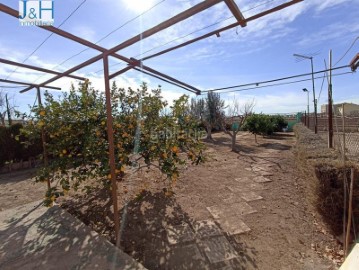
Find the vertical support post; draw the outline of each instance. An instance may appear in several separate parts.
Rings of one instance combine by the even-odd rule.
[[[352,208],[353,190],[354,174],[354,170],[355,169],[351,168],[351,173],[349,193],[349,197],[348,212],[348,216],[346,232],[345,241],[345,248],[344,250],[346,251],[345,256],[346,258],[348,254],[349,242],[350,232],[351,226],[352,212]],[[344,211],[346,210],[345,208]]]
[[[313,57],[310,58],[311,62],[312,78],[313,94],[314,110],[314,125],[315,123],[314,128],[315,134],[317,134],[317,124],[318,126],[317,119],[317,102],[315,94],[315,90],[314,75],[314,74]]]
[[[345,133],[345,105],[343,102],[342,107],[342,130],[343,134],[341,135],[343,135],[342,139],[343,141],[342,145],[343,149],[342,148],[343,152],[342,154],[343,156],[343,160],[345,160],[345,154],[346,144],[345,140],[346,142]]]
[[[104,52],[103,58],[104,72],[105,90],[106,102],[107,124],[107,132],[109,147],[109,160],[111,180],[112,196],[114,215],[114,219],[116,242],[116,246],[119,247],[119,215],[118,211],[117,188],[116,176],[115,157],[114,141],[113,130],[113,122],[111,100],[110,84],[109,77],[109,73],[108,54]]]
[[[333,107],[332,100],[332,50],[330,50],[329,55],[329,77],[328,96],[328,146],[329,148],[333,148],[333,118],[332,105]]]
[[[48,165],[48,157],[46,145],[46,136],[45,132],[44,127],[41,127],[41,136],[42,140],[43,152],[44,166],[47,167]],[[42,107],[42,103],[40,87],[38,86],[36,87],[37,93],[38,105],[41,110]],[[47,185],[49,191],[51,187],[50,179],[47,179]]]
[[[307,121],[307,127],[310,128],[310,119],[309,121],[310,117],[310,113],[309,100],[309,91],[307,91],[307,100],[308,98],[307,103],[307,112],[308,116]]]
[[[307,111],[305,111],[304,119],[305,120],[301,122],[304,122],[305,127],[306,126],[307,120]]]

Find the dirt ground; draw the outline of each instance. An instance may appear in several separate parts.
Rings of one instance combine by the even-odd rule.
[[[34,177],[36,173],[36,169],[27,170],[19,171],[14,172],[5,174],[0,174],[0,211],[1,211],[35,201],[40,200],[44,197],[46,190],[46,186],[41,183],[36,183],[32,177]]]
[[[244,233],[224,236],[238,255],[227,264],[215,263],[214,269],[336,269],[335,263],[340,263],[340,257],[333,250],[339,251],[340,247],[327,230],[313,206],[306,198],[306,179],[302,177],[296,167],[293,149],[295,138],[292,133],[279,134],[270,138],[259,138],[256,144],[253,135],[246,133],[240,133],[237,139],[238,149],[236,153],[230,151],[230,138],[218,132],[214,137],[214,142],[206,142],[207,161],[203,164],[196,166],[189,165],[184,168],[174,188],[174,196],[166,196],[166,184],[159,174],[152,171],[131,173],[123,182],[119,183],[119,196],[121,215],[121,248],[149,269],[209,269],[201,257],[198,264],[190,264],[185,260],[192,252],[188,249],[177,253],[173,249],[182,247],[168,244],[167,228],[189,223],[192,228],[197,221],[213,221],[224,230],[208,209],[221,203],[226,200],[231,204],[231,200],[237,203],[237,198],[229,197],[229,189],[238,178],[246,178],[251,179],[261,174],[271,181],[262,185],[256,192],[262,199],[250,201],[250,205],[256,212],[243,216],[243,222],[251,229]],[[96,231],[114,240],[111,207],[106,192],[98,190],[87,195],[76,193],[59,202],[62,206]],[[12,196],[23,198],[22,204],[38,196],[33,192],[20,192],[31,188],[29,181],[7,179],[0,181],[0,189],[1,195],[0,208],[10,207]],[[264,173],[257,170],[260,165],[266,164],[268,170]],[[20,191],[3,198],[9,189]],[[35,191],[42,193],[44,186]]]

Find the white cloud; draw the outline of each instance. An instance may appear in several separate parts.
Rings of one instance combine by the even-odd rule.
[[[85,25],[79,25],[79,24],[72,28],[70,32],[75,35],[80,37],[80,38],[88,40],[94,42],[96,41],[96,31]]]
[[[313,46],[318,45],[326,41],[333,40],[338,40],[341,42],[347,42],[345,38],[352,38],[353,36],[358,34],[359,30],[359,25],[355,22],[348,22],[350,23],[342,22],[336,22],[326,26],[325,28],[318,32],[301,37],[297,44],[300,46],[308,46],[312,47]]]
[[[315,11],[320,12],[326,9],[335,7],[344,3],[348,3],[351,1],[345,0],[312,0],[305,3],[309,6],[313,6],[315,10]],[[354,3],[359,1],[353,0],[353,4]]]

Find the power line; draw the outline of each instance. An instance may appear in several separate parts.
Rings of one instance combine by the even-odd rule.
[[[0,85],[1,88],[22,88],[25,86],[12,86]]]
[[[129,20],[125,22],[121,25],[110,32],[97,41],[95,44],[97,44],[99,43],[114,33],[133,21],[137,19],[143,15],[147,13],[159,5],[166,1],[167,0],[161,0],[151,7],[140,14]],[[52,68],[54,69],[62,65],[70,60],[86,51],[87,51],[91,48],[86,48],[81,51],[71,56],[62,62]],[[94,72],[97,73],[103,70],[104,69]],[[120,64],[122,64],[121,62]]]
[[[334,65],[335,66],[346,56],[353,47],[358,40],[359,40],[359,36],[357,36],[349,47],[344,54]]]
[[[156,46],[146,51],[134,56],[134,58],[138,58],[137,57],[154,50],[169,44],[178,40],[181,39],[185,38],[196,33],[204,30],[221,23],[228,20],[232,18],[234,18],[234,16],[230,16],[230,17],[225,18],[214,23],[206,26],[200,29],[194,31],[183,36],[174,38],[174,39],[164,43]],[[266,1],[247,9],[241,12],[244,13],[255,9],[259,7],[275,1],[277,0],[268,0],[270,1]],[[124,63],[117,63],[109,66],[112,67],[119,65]],[[98,73],[102,71],[103,69],[99,70],[94,73]]]
[[[257,85],[262,84],[269,83],[279,81],[291,79],[300,77],[312,75],[312,73],[305,73],[303,74],[293,75],[291,76],[274,79],[265,81],[256,82],[238,85],[225,87],[207,90],[203,90],[202,92],[216,91],[221,90],[225,90],[233,88],[243,87],[253,85],[259,86]],[[332,68],[331,70],[336,70],[346,68],[350,66],[348,65],[344,65],[346,66],[335,67],[337,68]],[[326,70],[316,71],[318,72],[313,72],[313,74],[317,74],[325,72],[330,70],[331,69],[324,69]]]
[[[28,56],[21,62],[24,63],[40,49],[50,38],[54,33],[51,33],[31,52],[29,56]],[[61,24],[56,28],[59,28],[69,20],[74,14],[87,0],[83,0],[68,16],[65,20],[61,22]],[[7,79],[15,72],[17,71],[18,67],[17,67],[5,78]]]
[[[286,85],[293,84],[306,81],[310,81],[313,79],[309,78],[311,79],[305,79],[288,82],[283,83],[279,83],[267,85],[252,87],[248,88],[238,89],[226,91],[221,91],[218,93],[224,93],[237,92],[246,91],[263,88],[269,87]],[[355,72],[351,72],[351,71],[349,72],[345,72],[331,75],[334,77],[335,76],[340,76],[348,74],[352,74]],[[315,80],[323,78],[325,76],[314,77]],[[202,95],[206,94],[203,90],[201,94]]]
[[[191,35],[209,28],[213,26],[217,25],[228,20],[232,18],[234,18],[234,16],[233,15],[218,21],[212,24],[206,26],[200,29],[194,31],[183,36],[174,38],[173,40],[167,42],[154,47],[150,49],[135,56],[133,57],[135,58],[149,52],[161,47],[162,47],[178,40],[181,39],[185,38]],[[264,5],[272,2],[276,0],[270,0],[265,2],[264,2],[245,10],[241,12],[244,13],[252,10]]]
[[[327,77],[326,73],[324,73],[322,82],[321,86],[321,90],[320,90],[318,98],[318,103],[320,100],[321,94],[323,89],[325,78]]]

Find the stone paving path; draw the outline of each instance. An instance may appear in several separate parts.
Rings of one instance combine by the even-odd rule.
[[[129,269],[146,269],[119,249],[114,246],[103,237],[92,231],[84,224],[61,208],[57,206],[50,208],[44,207],[40,201],[32,203],[4,211],[0,212],[0,269],[4,270],[25,269],[47,270],[52,269],[120,269],[124,270]]]
[[[252,163],[246,170],[250,171],[254,174],[250,177],[235,178],[230,186],[226,186],[226,192],[221,194],[222,203],[206,207],[212,216],[213,220],[194,221],[190,224],[185,223],[177,226],[167,226],[166,230],[168,241],[172,246],[174,251],[178,252],[178,256],[171,256],[181,258],[177,261],[169,262],[169,269],[193,269],[194,264],[196,269],[242,269],[236,261],[240,260],[241,254],[238,254],[228,239],[228,236],[237,235],[248,232],[252,229],[245,222],[246,216],[258,211],[249,204],[253,201],[264,199],[261,194],[266,188],[266,183],[271,182],[270,176],[273,164],[265,161],[262,162]]]

